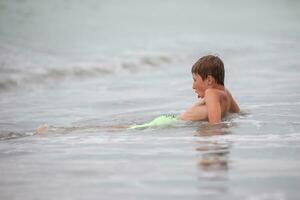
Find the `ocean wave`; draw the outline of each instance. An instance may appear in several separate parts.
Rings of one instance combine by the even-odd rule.
[[[95,61],[67,61],[45,53],[19,49],[5,45],[0,45],[0,91],[22,86],[30,85],[41,84],[53,81],[58,81],[70,78],[89,78],[98,77],[122,73],[132,74],[147,70],[158,70],[163,66],[179,60],[179,56],[163,52],[125,52],[124,55],[120,55],[116,57],[108,58],[104,59],[102,58]]]
[[[35,132],[1,132],[0,135],[0,141],[3,140],[7,140],[19,138],[23,137],[32,136],[36,134]]]
[[[247,109],[256,109],[268,107],[281,106],[289,106],[300,105],[300,102],[276,102],[274,103],[265,103],[254,105],[246,105],[244,106],[246,110]]]

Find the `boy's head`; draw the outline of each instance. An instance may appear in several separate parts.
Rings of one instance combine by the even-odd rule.
[[[222,61],[218,56],[208,55],[200,58],[193,66],[191,70],[191,71],[193,74],[197,74],[201,76],[202,80],[206,80],[209,75],[213,77],[217,84],[223,85],[224,87],[224,78],[225,74],[224,65]]]

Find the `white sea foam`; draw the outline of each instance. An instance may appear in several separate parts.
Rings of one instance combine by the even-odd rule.
[[[290,134],[286,134],[282,135],[274,134],[254,135],[239,135],[235,134],[227,135],[214,136],[208,137],[203,138],[203,140],[213,140],[224,141],[243,142],[300,142],[300,133],[292,133]]]
[[[285,200],[287,199],[285,193],[278,191],[277,192],[267,193],[268,192],[259,193],[254,195],[252,194],[247,197],[246,200]]]
[[[300,102],[277,102],[275,103],[264,103],[256,105],[245,105],[245,107],[243,108],[248,109],[254,109],[268,107],[286,106],[295,106],[300,105]]]

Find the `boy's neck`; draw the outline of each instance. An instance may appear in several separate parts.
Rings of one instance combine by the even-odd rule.
[[[212,84],[214,85],[207,87],[210,89],[216,89],[221,90],[225,90],[225,87],[223,85],[217,84]]]

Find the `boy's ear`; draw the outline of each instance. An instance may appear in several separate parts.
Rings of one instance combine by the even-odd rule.
[[[207,81],[208,85],[210,85],[214,83],[215,81],[214,77],[210,75],[207,76]]]

